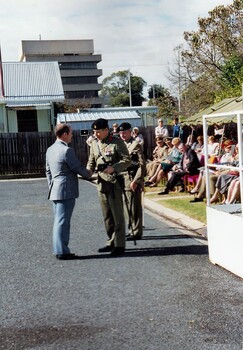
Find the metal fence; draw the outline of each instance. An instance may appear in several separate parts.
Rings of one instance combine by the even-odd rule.
[[[47,148],[56,140],[53,132],[26,132],[24,133],[4,133],[0,134],[0,178],[43,176],[45,176],[45,156]],[[89,153],[89,146],[86,144],[87,136],[81,136],[80,131],[74,130],[73,133],[72,145],[79,160],[84,164],[87,162]],[[140,130],[143,135],[145,143],[144,148],[145,157],[150,158],[152,154],[152,151],[155,145],[154,138],[154,127],[141,127]]]

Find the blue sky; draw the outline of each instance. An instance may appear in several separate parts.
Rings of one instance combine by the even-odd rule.
[[[175,54],[174,48],[183,43],[183,32],[197,30],[197,17],[207,17],[210,10],[219,5],[229,5],[234,1],[218,0],[134,0],[128,1],[120,0],[8,0],[1,2],[0,11],[1,19],[0,24],[2,57],[3,61],[19,61],[21,54],[21,40],[38,40],[41,34],[42,40],[80,39],[93,39],[95,52],[102,54],[102,61],[98,67],[103,70],[103,75],[100,80],[114,72],[121,70],[130,69],[133,74],[141,76],[149,85],[156,84],[169,85],[166,75],[169,66],[173,65]]]

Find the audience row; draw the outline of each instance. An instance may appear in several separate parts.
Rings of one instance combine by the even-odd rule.
[[[186,187],[186,178],[193,175],[196,180],[196,186],[188,192],[195,196],[191,203],[204,201],[206,194],[206,171],[204,166],[205,158],[205,152],[203,136],[198,136],[195,142],[190,134],[186,143],[181,142],[180,138],[163,137],[162,135],[156,135],[156,146],[153,152],[153,159],[148,161],[146,167],[146,177],[145,186],[154,187],[158,186],[162,179],[165,179],[165,189],[157,194],[161,195],[165,195],[174,190],[176,186],[180,186],[180,192],[189,191]],[[210,203],[234,203],[240,200],[240,191],[239,172],[231,167],[239,166],[239,160],[238,145],[232,140],[217,141],[214,136],[209,136],[207,148],[209,158],[207,163],[213,164],[209,171]],[[231,168],[227,167],[229,164]]]

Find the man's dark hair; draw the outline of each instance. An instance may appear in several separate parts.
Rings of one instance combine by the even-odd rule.
[[[69,134],[71,128],[70,127],[68,124],[59,124],[57,125],[56,125],[55,129],[55,133],[56,137],[60,137],[65,133]]]

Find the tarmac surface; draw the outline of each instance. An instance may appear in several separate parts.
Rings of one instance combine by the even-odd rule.
[[[105,244],[106,236],[95,186],[88,182],[80,180],[80,196],[77,200],[72,220],[70,247],[72,251],[79,255],[79,259],[68,261],[58,261],[52,254],[52,204],[47,199],[47,183],[45,179],[16,181],[0,181],[1,215],[1,284],[0,349],[69,350],[124,350],[128,349],[145,350],[242,350],[243,283],[240,278],[218,266],[211,264],[208,258],[207,239],[199,232],[206,229],[201,223],[191,221],[178,213],[173,213],[145,198],[144,237],[135,246],[133,242],[127,242],[126,252],[124,256],[112,259],[108,254],[97,253],[97,249]]]
[[[160,204],[156,203],[156,200],[152,199],[154,200],[149,199],[149,195],[145,194],[144,199],[144,207],[150,211],[174,223],[176,223],[182,227],[188,229],[192,232],[190,233],[195,233],[202,237],[207,238],[207,229],[206,225],[199,221],[191,218],[185,215],[180,212],[167,208]],[[161,198],[158,199],[161,200]]]

